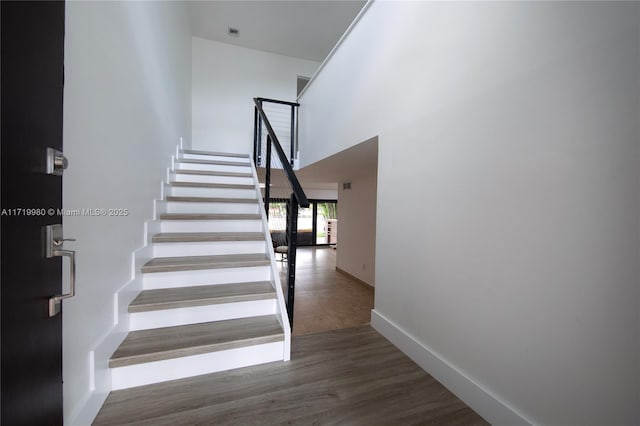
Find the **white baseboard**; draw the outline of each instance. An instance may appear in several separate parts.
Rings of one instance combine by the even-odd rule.
[[[489,392],[470,378],[466,376],[448,362],[419,341],[396,324],[374,309],[371,316],[371,326],[386,338],[411,359],[490,423],[494,425],[529,425],[533,423],[497,397]]]
[[[80,405],[79,403],[80,408],[78,412],[71,416],[71,420],[65,420],[65,425],[70,426],[86,426],[92,423],[107,397],[109,393],[100,393],[95,391],[90,393],[84,401]]]

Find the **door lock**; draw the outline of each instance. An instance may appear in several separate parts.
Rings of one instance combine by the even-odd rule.
[[[61,151],[51,148],[47,148],[46,173],[49,174],[60,176],[62,175],[64,170],[67,169],[69,163],[67,159]]]

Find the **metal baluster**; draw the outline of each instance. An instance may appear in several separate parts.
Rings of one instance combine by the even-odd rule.
[[[254,140],[253,149],[253,156],[254,164],[257,168],[258,164],[258,145],[257,141],[258,129],[258,112],[257,107],[254,106],[254,127],[253,136]]]
[[[290,124],[291,128],[290,139],[290,164],[293,165],[294,163],[294,149],[295,151],[294,143],[294,139],[295,107],[294,105],[291,105],[291,120]]]
[[[265,212],[268,221],[269,216],[270,194],[270,189],[271,167],[271,157],[272,143],[270,135],[267,135],[266,157],[266,161],[265,168],[266,168],[265,175]]]
[[[257,151],[258,165],[262,165],[262,116],[258,114],[257,140],[258,142],[257,147]],[[261,108],[262,106],[262,102],[260,101],[259,103]]]
[[[294,193],[292,193],[289,201],[288,236],[288,254],[287,254],[288,270],[287,310],[292,331],[293,329],[294,300],[295,296],[295,269],[296,261],[297,239],[297,229],[298,203]]]

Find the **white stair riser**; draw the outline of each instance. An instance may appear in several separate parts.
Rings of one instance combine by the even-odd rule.
[[[209,155],[191,154],[181,153],[178,157],[178,161],[181,159],[190,159],[212,161],[223,161],[244,162],[250,165],[251,160],[248,156],[244,157],[234,157],[213,155]]]
[[[162,220],[160,226],[161,232],[262,232],[262,223],[258,220]]]
[[[222,188],[191,187],[170,186],[166,191],[166,195],[179,196],[213,197],[218,197],[255,199],[257,198],[255,189],[244,189]]]
[[[260,300],[219,304],[144,312],[134,313],[130,314],[130,330],[141,330],[184,325],[241,318],[275,314],[276,312],[276,299]]]
[[[234,165],[212,164],[188,163],[177,162],[175,165],[176,170],[188,170],[211,171],[236,172],[237,173],[251,173],[251,168],[247,165]]]
[[[203,354],[133,365],[111,369],[111,380],[112,390],[116,390],[190,377],[275,361],[283,360],[284,342],[270,343]]]
[[[167,202],[160,202],[165,204],[164,211],[168,213],[212,213],[210,214],[225,213],[254,214],[259,213],[258,203],[229,203],[193,202],[169,201]]]
[[[222,241],[218,242],[195,242],[173,243],[153,243],[153,257],[159,257],[203,256],[212,255],[242,254],[261,253],[266,253],[266,245],[265,241]]]
[[[184,182],[211,183],[245,184],[254,185],[253,177],[222,176],[197,175],[172,173],[170,177],[171,181]]]
[[[204,285],[227,284],[241,282],[271,281],[271,273],[270,266],[256,266],[258,267],[234,268],[226,268],[202,270],[197,270],[147,273],[143,274],[143,290],[169,288],[175,288]]]

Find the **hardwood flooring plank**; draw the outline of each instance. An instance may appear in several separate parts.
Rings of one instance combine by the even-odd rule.
[[[261,232],[188,232],[186,233],[161,233],[157,234],[152,237],[152,242],[157,243],[193,242],[237,241],[265,241],[265,234]]]
[[[200,175],[215,176],[238,177],[250,177],[254,176],[250,173],[238,172],[214,171],[195,170],[173,170],[173,172],[177,174],[190,175]]]
[[[370,323],[370,312],[374,305],[374,293],[373,288],[366,288],[361,284],[340,273],[335,270],[337,250],[327,247],[300,247],[297,254],[296,281],[293,334],[298,335],[359,326]],[[277,262],[285,296],[287,291],[286,284],[287,262]]]
[[[255,189],[255,185],[243,184],[239,184],[217,183],[195,182],[179,182],[173,181],[169,183],[170,186],[183,187],[198,187],[211,188],[234,189]]]
[[[174,202],[192,202],[225,203],[248,204],[257,204],[258,200],[254,198],[234,198],[212,197],[206,197],[184,196],[167,196],[165,201]]]
[[[237,166],[246,167],[250,167],[252,164],[248,162],[231,161],[217,160],[212,160],[190,159],[181,158],[176,161],[179,163],[203,164],[216,165]]]
[[[225,214],[192,213],[191,213],[166,213],[158,215],[161,220],[260,220],[261,216],[258,214],[239,214],[235,213]]]
[[[230,153],[213,152],[209,151],[194,150],[186,149],[182,149],[180,152],[184,154],[204,155],[217,156],[229,157],[242,158],[248,158],[249,156],[248,154]]]
[[[148,273],[193,270],[246,267],[261,266],[270,265],[270,260],[266,254],[262,253],[254,254],[242,254],[220,255],[198,256],[172,257],[161,257],[152,259],[142,266],[142,273]]]
[[[128,308],[129,313],[200,306],[256,300],[275,299],[276,293],[271,283],[267,281],[253,282],[173,288],[150,290],[144,290],[132,301]]]
[[[284,333],[275,315],[263,316],[195,324],[136,331],[130,332],[112,356],[108,366],[112,368],[141,363],[185,356],[279,341],[284,340]]]

